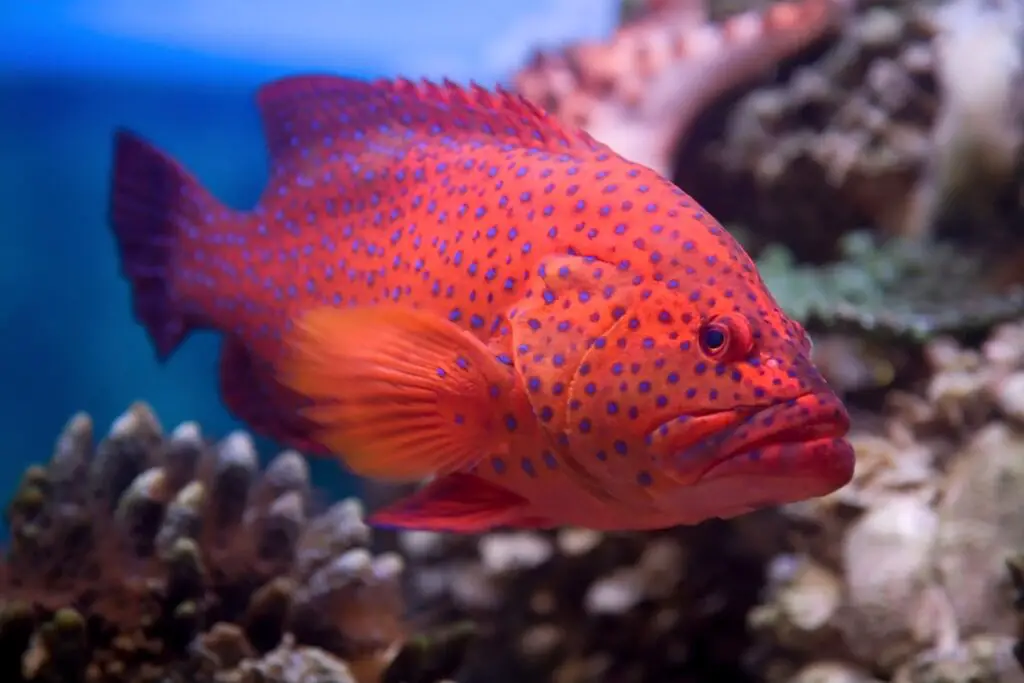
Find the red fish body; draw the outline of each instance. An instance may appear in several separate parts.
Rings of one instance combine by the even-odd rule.
[[[475,532],[498,526],[545,528],[569,523],[603,530],[671,527],[825,494],[848,482],[854,466],[846,410],[809,361],[810,343],[803,329],[781,311],[743,249],[685,193],[646,167],[629,162],[581,131],[566,128],[520,97],[475,87],[313,76],[282,79],[263,88],[258,95],[271,155],[271,182],[253,211],[238,212],[222,206],[178,164],[128,132],[117,133],[111,218],[137,315],[163,359],[195,328],[213,328],[227,336],[221,363],[221,390],[229,409],[259,432],[306,451],[335,454],[355,473],[390,481],[432,480],[415,494],[374,516],[376,523],[402,527]]]

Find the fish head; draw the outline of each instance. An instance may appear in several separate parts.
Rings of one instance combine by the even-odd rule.
[[[711,500],[695,517],[728,516],[753,508],[823,495],[845,484],[852,477],[853,453],[843,437],[849,428],[848,412],[810,360],[811,343],[803,328],[784,314],[753,269],[726,286],[682,287],[670,278],[640,277],[593,258],[561,257],[540,268],[546,289],[512,315],[516,365],[530,394],[533,409],[554,442],[593,477],[614,476],[616,465],[631,461],[639,482],[670,481],[670,487],[655,483],[651,495],[663,496],[667,506],[696,489],[728,492]]]
[[[644,364],[656,405],[645,438],[649,456],[666,475],[681,486],[666,494],[664,505],[688,506],[695,517],[731,517],[760,507],[788,503],[824,495],[846,484],[853,475],[854,452],[845,437],[850,427],[848,411],[811,360],[812,342],[803,327],[784,313],[747,258],[748,267],[729,271],[734,277],[708,278],[690,287],[655,286],[652,295],[640,298],[633,317],[639,320],[626,347],[642,355],[651,352]]]

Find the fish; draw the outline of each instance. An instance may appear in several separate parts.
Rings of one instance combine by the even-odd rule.
[[[692,524],[828,494],[850,481],[854,464],[847,410],[811,361],[811,342],[803,327],[784,313],[739,243],[691,197],[669,180],[503,88],[396,78],[369,81],[326,74],[299,74],[263,84],[256,95],[269,151],[269,181],[253,209],[226,207],[178,162],[126,128],[116,130],[109,212],[123,274],[131,286],[133,312],[163,361],[196,329],[218,330],[224,337],[219,374],[221,394],[228,409],[255,431],[314,456],[334,457],[358,476],[384,482],[420,484],[413,493],[372,514],[369,522],[382,527],[475,533],[495,528],[541,529],[572,525],[601,530],[657,529]]]

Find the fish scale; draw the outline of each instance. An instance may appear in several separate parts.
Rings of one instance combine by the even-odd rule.
[[[297,76],[270,83],[257,94],[271,157],[271,180],[253,211],[227,210],[177,163],[126,130],[116,136],[111,218],[137,314],[163,359],[194,329],[212,328],[226,335],[220,373],[222,396],[231,411],[261,433],[308,452],[335,455],[357,474],[396,482],[433,478],[428,486],[373,518],[383,525],[475,532],[496,526],[546,527],[569,523],[609,529],[671,526],[826,492],[848,480],[852,466],[845,409],[807,359],[810,344],[802,328],[783,314],[741,246],[689,196],[650,169],[630,162],[581,131],[565,127],[527,101],[499,90],[400,80],[367,82],[329,76]],[[711,474],[728,464],[730,477]]]

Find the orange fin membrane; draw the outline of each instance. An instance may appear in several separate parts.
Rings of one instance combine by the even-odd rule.
[[[370,516],[369,521],[375,527],[471,533],[483,532],[497,527],[526,528],[546,528],[552,526],[547,520],[527,514],[528,502],[520,496],[469,473],[456,472],[432,481],[418,491]]]
[[[503,419],[513,404],[516,380],[513,368],[499,360],[482,342],[446,319],[429,312],[404,308],[337,309],[323,306],[299,317],[285,334],[283,351],[274,371],[280,383],[303,398],[300,414],[313,425],[309,436],[336,455],[356,474],[394,482],[415,481],[468,468],[487,455],[502,452],[506,430]]]

